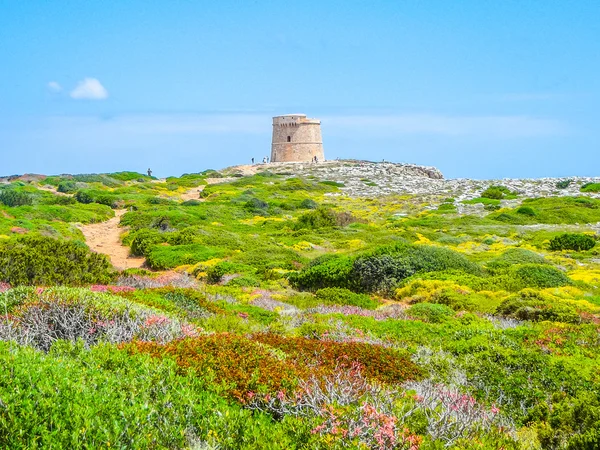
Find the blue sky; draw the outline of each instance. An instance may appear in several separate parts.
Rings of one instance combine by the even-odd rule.
[[[435,165],[448,177],[490,178],[561,176],[600,176],[600,0],[572,0],[352,1],[152,1],[0,0],[0,175],[19,173],[83,173],[152,168],[159,177],[243,163],[270,154],[271,116],[301,112],[321,119],[326,157],[370,159]]]

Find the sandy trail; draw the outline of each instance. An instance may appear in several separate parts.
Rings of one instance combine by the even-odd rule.
[[[115,217],[104,222],[93,224],[79,226],[85,238],[87,244],[93,251],[107,255],[115,268],[122,270],[130,268],[140,268],[144,263],[146,258],[140,257],[129,257],[129,248],[121,244],[120,235],[124,230],[119,227],[120,218],[128,211],[125,209],[115,210]]]
[[[56,187],[49,185],[39,185],[38,184],[37,189],[49,192],[59,196],[71,197],[74,195],[72,194],[65,193],[61,192],[58,192]]]

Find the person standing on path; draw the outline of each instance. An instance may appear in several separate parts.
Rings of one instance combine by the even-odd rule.
[[[152,172],[150,168],[148,168],[147,171],[149,177],[153,176],[152,175]]]

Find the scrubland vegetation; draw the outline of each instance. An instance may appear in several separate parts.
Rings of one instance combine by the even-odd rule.
[[[595,224],[600,223],[600,200],[584,196],[597,188],[584,185],[581,196],[522,199],[504,186],[491,186],[470,202],[485,204],[485,216],[458,215],[454,198],[425,198],[411,195],[364,198],[344,196],[343,183],[297,174],[264,172],[208,186],[206,180],[223,176],[214,170],[160,181],[135,173],[51,177],[35,182],[15,181],[0,188],[0,448],[18,448],[373,449],[593,449],[600,448],[600,263]],[[124,207],[122,240],[133,255],[146,257],[146,269],[115,270],[106,256],[90,252],[77,225],[106,221]],[[198,198],[182,202],[181,193],[200,187]]]

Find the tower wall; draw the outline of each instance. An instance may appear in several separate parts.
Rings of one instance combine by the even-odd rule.
[[[324,155],[320,124],[320,120],[316,119],[310,119],[302,114],[279,116],[273,118],[273,130],[271,160],[273,162],[311,162],[316,155],[319,161],[324,161]]]

